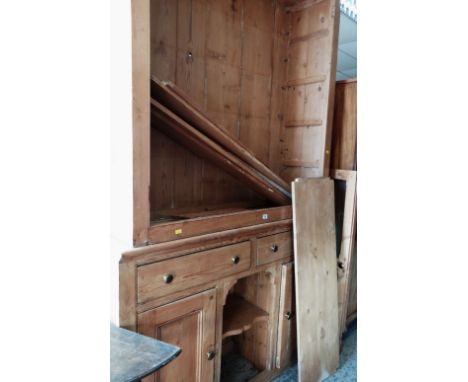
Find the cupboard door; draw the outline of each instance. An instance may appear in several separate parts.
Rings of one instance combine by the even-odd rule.
[[[144,335],[158,339],[165,342],[179,346],[182,350],[181,354],[174,360],[159,371],[144,379],[143,382],[203,382],[212,381],[214,373],[215,323],[216,302],[215,290],[212,289],[139,314],[138,319],[138,332]]]
[[[276,365],[277,368],[281,368],[289,363],[293,355],[293,349],[295,348],[296,336],[295,314],[293,292],[293,262],[282,265],[280,297],[280,303],[279,316]]]

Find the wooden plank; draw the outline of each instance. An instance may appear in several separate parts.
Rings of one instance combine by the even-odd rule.
[[[343,222],[341,232],[341,242],[338,260],[338,300],[340,329],[340,335],[345,331],[346,325],[350,288],[352,253],[354,245],[356,222],[356,194],[357,174],[355,171],[341,170],[334,170],[331,174],[334,179],[345,181],[346,185],[343,213]]]
[[[150,221],[149,188],[150,180],[150,142],[148,138],[150,134],[150,38],[150,0],[133,0],[131,4],[132,18],[132,76],[133,92],[132,105],[133,111],[132,115],[133,129],[133,241],[136,246],[143,245],[147,240],[147,232]]]
[[[293,218],[296,302],[297,316],[299,381],[314,382],[323,380],[336,370],[339,365],[339,332],[337,290],[336,244],[334,203],[334,185],[333,180],[325,178],[317,179],[297,179],[293,184]]]
[[[238,180],[247,185],[264,197],[276,204],[283,205],[289,204],[290,200],[286,191],[260,174],[254,169],[243,162],[235,156],[188,124],[157,101],[153,100],[151,102],[152,108],[153,126],[177,141],[191,151],[209,160],[218,167],[227,172]]]
[[[331,154],[331,167],[336,169],[349,170],[354,170],[357,168],[356,159],[357,135],[357,84],[356,80],[343,82],[341,81],[336,83],[334,114],[333,131]]]
[[[202,110],[198,109],[183,92],[172,84],[159,81],[156,77],[152,77],[151,88],[152,97],[183,119],[192,126],[205,134],[219,144],[250,165],[266,177],[270,179],[284,189],[290,192],[290,185],[282,179],[255,157],[251,151],[239,141],[235,139],[222,129],[205,114]]]
[[[268,222],[273,222],[292,218],[291,206],[280,207],[268,208],[237,212],[218,215],[214,215],[186,220],[160,224],[151,226],[148,232],[148,237],[151,244],[166,242],[178,239],[196,236],[216,231],[222,231],[251,226]]]
[[[119,265],[119,326],[132,331],[136,331],[137,326],[136,303],[136,266],[134,262],[129,262],[122,259]]]

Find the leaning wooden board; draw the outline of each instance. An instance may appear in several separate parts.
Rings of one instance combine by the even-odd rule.
[[[321,381],[335,371],[339,364],[339,328],[338,313],[336,252],[334,198],[334,185],[333,180],[326,178],[295,179],[292,186],[293,202],[293,218],[296,300],[298,343],[298,355],[299,381],[306,382],[312,382]]]

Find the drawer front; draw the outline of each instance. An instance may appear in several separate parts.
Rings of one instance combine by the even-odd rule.
[[[257,239],[257,265],[266,264],[277,260],[291,256],[293,252],[292,245],[292,236],[291,232],[286,232],[278,234],[269,236]]]
[[[196,285],[200,285],[239,272],[244,271],[250,268],[251,256],[251,246],[250,241],[196,253],[139,267],[137,271],[137,297],[138,303],[143,303],[153,299],[161,297],[180,290],[189,288]]]

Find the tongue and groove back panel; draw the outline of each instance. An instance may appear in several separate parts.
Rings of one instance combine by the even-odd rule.
[[[333,61],[332,42],[335,37],[334,21],[332,14],[335,10],[335,0],[295,2],[289,10],[278,0],[150,0],[151,51],[151,75],[174,83],[183,90],[216,122],[253,151],[255,155],[274,171],[289,181],[298,176],[322,175],[326,164],[328,110],[327,106]],[[260,199],[249,190],[208,162],[197,157],[154,129],[151,132],[151,179],[150,202],[153,215],[161,210],[244,201],[260,203]]]

